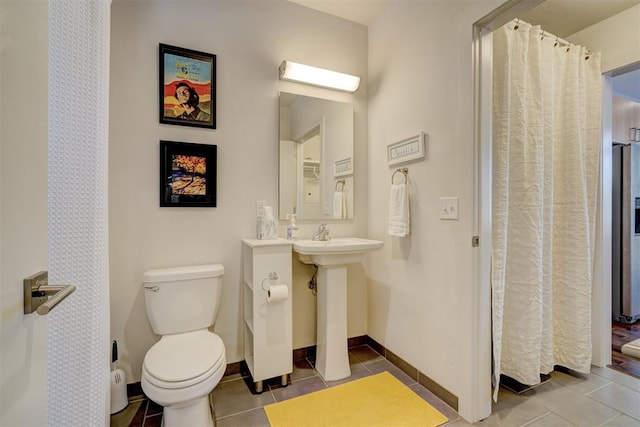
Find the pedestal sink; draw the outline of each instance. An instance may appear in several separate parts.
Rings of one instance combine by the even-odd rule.
[[[335,238],[327,241],[299,240],[294,243],[293,248],[302,263],[318,265],[317,290],[317,344],[316,369],[325,380],[333,381],[349,377],[351,374],[348,355],[347,328],[347,265],[353,263],[360,263],[366,253],[380,249],[383,245],[382,241],[357,238]]]

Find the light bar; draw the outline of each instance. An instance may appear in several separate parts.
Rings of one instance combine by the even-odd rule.
[[[297,82],[339,90],[353,93],[358,89],[360,81],[360,77],[297,63],[284,60],[279,68],[279,79]]]

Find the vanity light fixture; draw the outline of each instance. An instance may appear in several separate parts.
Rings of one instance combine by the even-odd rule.
[[[349,92],[353,93],[358,89],[360,81],[360,77],[324,69],[284,60],[279,68],[279,79],[308,84],[323,87]]]

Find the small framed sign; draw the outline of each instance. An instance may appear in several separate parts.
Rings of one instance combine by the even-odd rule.
[[[389,166],[424,159],[425,157],[426,134],[423,131],[419,134],[387,146],[388,162]]]
[[[164,44],[159,44],[159,123],[216,129],[216,98],[215,94],[216,76],[216,56],[211,54]]]
[[[338,177],[349,176],[353,174],[353,166],[351,156],[346,158],[334,161],[334,177]]]
[[[217,165],[217,146],[213,145],[186,143],[170,141],[160,141],[160,207],[216,207]]]

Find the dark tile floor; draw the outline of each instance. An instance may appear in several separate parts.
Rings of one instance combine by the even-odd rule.
[[[388,371],[447,417],[450,422],[461,418],[454,410],[366,344],[349,348],[349,353],[352,375],[344,380],[328,382],[323,380],[313,366],[314,358],[306,358],[295,361],[288,387],[281,387],[279,378],[265,382],[263,394],[253,394],[251,380],[245,373],[225,376],[210,395],[216,419],[216,427],[255,426],[270,426],[263,408],[264,406],[358,379],[378,373]],[[131,397],[128,407],[111,417],[111,427],[147,427],[160,426],[162,419],[162,408],[141,395]]]

